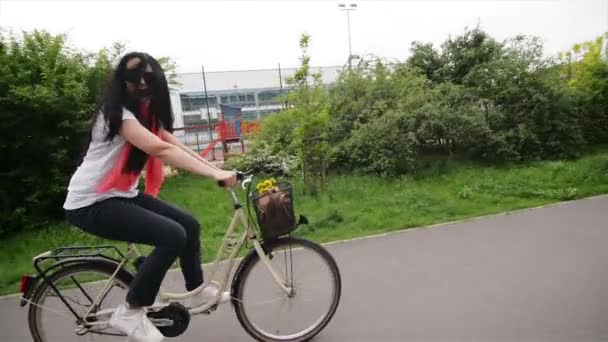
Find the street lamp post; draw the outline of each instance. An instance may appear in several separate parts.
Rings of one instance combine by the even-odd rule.
[[[342,3],[337,5],[340,10],[341,10],[346,12],[347,16],[348,35],[349,51],[348,60],[349,66],[349,70],[352,66],[352,62],[351,64],[352,56],[351,34],[350,27],[350,11],[353,11],[357,9],[357,5],[353,3],[347,5]]]
[[[208,132],[208,143],[211,144],[213,140],[211,125],[210,112],[208,98],[206,82],[206,77],[205,73],[204,66],[201,66],[202,70],[203,81],[204,89],[205,100],[207,112],[207,118],[208,126],[207,124]],[[215,160],[215,156],[214,149],[211,150],[212,154],[212,160]],[[198,133],[197,135],[197,140],[198,138]]]

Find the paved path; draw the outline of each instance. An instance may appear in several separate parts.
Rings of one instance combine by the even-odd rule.
[[[342,341],[506,341],[608,341],[608,197],[599,197],[560,205],[424,229],[413,230],[376,237],[328,245],[341,268],[343,283],[343,299],[333,322],[314,340],[319,342]],[[196,316],[185,334],[171,341],[250,341],[238,323],[230,306],[225,306],[209,317]],[[17,307],[17,299],[0,299],[0,341],[7,342],[31,341],[27,328],[26,310]],[[172,274],[173,282],[181,281],[177,274]]]

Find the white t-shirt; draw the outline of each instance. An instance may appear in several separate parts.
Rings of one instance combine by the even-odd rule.
[[[118,134],[114,136],[113,141],[105,141],[109,129],[106,124],[102,112],[97,117],[96,121],[92,129],[92,138],[83,161],[71,178],[68,188],[68,193],[63,208],[67,210],[72,210],[88,206],[94,203],[108,198],[117,197],[135,197],[138,193],[137,187],[139,182],[139,177],[129,191],[112,190],[102,193],[97,193],[97,188],[107,174],[115,167],[118,162],[122,149],[126,142],[123,137]],[[137,120],[133,113],[123,107],[122,120]]]

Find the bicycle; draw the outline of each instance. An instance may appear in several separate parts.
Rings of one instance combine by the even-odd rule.
[[[326,327],[336,312],[341,297],[341,279],[338,265],[326,249],[311,241],[291,236],[292,228],[275,237],[263,237],[263,227],[256,227],[249,209],[252,198],[251,185],[253,175],[237,172],[237,178],[246,194],[247,214],[233,188],[227,189],[233,204],[234,214],[213,262],[209,281],[192,291],[183,293],[159,292],[157,303],[148,309],[148,315],[164,336],[173,337],[183,334],[189,326],[191,315],[210,314],[226,302],[221,294],[229,290],[231,302],[240,324],[249,335],[260,341],[307,341]],[[73,334],[101,340],[108,336],[125,336],[109,325],[108,321],[116,306],[123,301],[134,275],[125,268],[131,260],[136,266],[143,258],[134,244],[129,244],[126,253],[111,245],[58,248],[38,255],[32,260],[37,271],[36,276],[24,275],[21,284],[21,307],[29,304],[28,317],[29,328],[35,342],[65,341],[66,336]],[[207,286],[217,286],[218,295],[197,307],[187,308],[179,301],[198,295]],[[239,251],[250,244],[252,248],[241,261],[231,277]],[[51,308],[53,304],[68,307],[69,313]],[[278,304],[282,310],[278,315],[272,315],[272,308]],[[50,266],[42,267],[48,260],[55,261]],[[58,317],[68,317],[67,321],[57,322]],[[320,299],[313,302],[311,297],[321,295]],[[300,215],[300,223],[306,223],[306,218]],[[274,326],[285,322],[289,324],[285,327]],[[327,277],[327,284],[322,283],[323,276]],[[221,263],[228,264],[222,271]],[[312,314],[312,318],[302,316]]]

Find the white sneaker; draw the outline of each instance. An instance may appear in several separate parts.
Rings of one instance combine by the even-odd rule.
[[[219,304],[228,302],[230,299],[230,292],[226,291],[220,294],[218,289],[214,285],[205,286],[201,293],[195,296],[189,298],[187,302],[186,307],[191,309],[205,305],[211,302],[216,302]],[[217,299],[219,295],[219,301]]]
[[[132,309],[127,308],[125,305],[120,305],[111,317],[109,322],[111,326],[128,335],[127,341],[140,342],[158,342],[163,341],[164,337],[148,318],[144,308]]]

